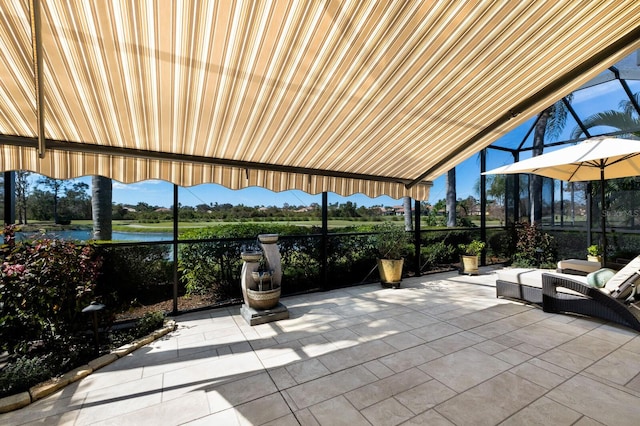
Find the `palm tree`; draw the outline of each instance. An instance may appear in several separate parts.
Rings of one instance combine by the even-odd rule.
[[[447,227],[456,227],[456,202],[457,198],[456,193],[456,172],[455,167],[447,171],[446,186],[446,199],[447,221]]]
[[[403,197],[404,220],[405,231],[412,231],[413,229],[412,215],[411,202],[411,197],[407,196]]]
[[[16,203],[15,207],[18,215],[18,224],[27,224],[27,197],[29,190],[29,181],[28,179],[31,173],[27,171],[20,170],[15,172]]]
[[[573,95],[568,95],[563,100],[559,101],[542,111],[539,116],[534,128],[534,135],[532,155],[533,157],[543,154],[545,136],[553,137],[557,137],[565,126],[567,114],[568,110],[564,101],[571,102]],[[541,223],[542,218],[542,184],[543,180],[542,176],[536,175],[531,175],[529,180],[531,215],[531,224]]]
[[[93,239],[99,240],[112,240],[112,180],[108,178],[100,176],[92,176],[92,201]]]
[[[640,127],[640,118],[632,102],[629,100],[624,100],[619,103],[620,111],[613,110],[603,111],[592,115],[583,120],[584,128],[588,129],[599,126],[605,126],[615,128],[622,131],[629,129],[635,130],[629,133],[636,136],[640,136],[640,131],[636,130]],[[584,133],[583,128],[576,126],[572,133],[572,138],[579,139]],[[640,93],[635,93],[634,97],[637,104],[640,100]]]

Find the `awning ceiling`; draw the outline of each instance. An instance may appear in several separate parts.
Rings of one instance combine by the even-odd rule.
[[[512,1],[303,1],[3,0],[0,11],[0,170],[29,170],[59,178],[98,174],[126,183],[155,178],[189,186],[212,181],[234,189],[258,185],[277,191],[294,188],[313,193],[324,191],[427,198],[433,180],[640,46],[640,2]],[[43,157],[38,156],[39,114],[43,120]],[[41,77],[36,84],[37,66],[41,57]],[[36,86],[42,95],[40,109]]]

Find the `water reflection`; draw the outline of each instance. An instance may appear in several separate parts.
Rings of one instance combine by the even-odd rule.
[[[52,238],[68,240],[86,241],[90,239],[91,235],[91,230],[65,230],[61,231],[49,231],[44,233],[44,234],[36,232],[15,232],[16,240],[20,241],[28,239],[41,238]],[[114,231],[112,234],[112,241],[136,241],[140,242],[151,241],[168,241],[172,240],[172,233],[150,233],[124,232]]]

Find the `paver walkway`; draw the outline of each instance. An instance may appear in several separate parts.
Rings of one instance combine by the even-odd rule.
[[[50,396],[18,411],[0,415],[0,424],[115,425],[236,425],[240,424],[305,425],[510,425],[529,424],[560,425],[637,425],[640,420],[640,334],[592,319],[545,313],[539,309],[495,297],[495,274],[486,270],[482,275],[471,277],[448,273],[403,280],[401,289],[383,289],[377,284],[282,299],[291,312],[292,319],[251,327],[239,316],[239,306],[179,316],[177,330]]]

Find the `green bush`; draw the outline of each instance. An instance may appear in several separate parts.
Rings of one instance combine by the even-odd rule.
[[[517,238],[516,243],[516,253],[513,259],[513,265],[520,267],[537,267],[554,268],[557,261],[557,245],[553,236],[543,231],[538,227],[524,223],[517,226],[516,231]]]
[[[368,278],[377,279],[377,275],[370,275],[372,270],[377,274],[376,260],[377,254],[375,243],[375,235],[366,234],[361,236],[356,232],[371,232],[371,227],[363,226],[361,227],[351,227],[333,230],[337,233],[353,233],[353,235],[329,236],[327,251],[328,257],[327,261],[328,265],[329,287],[334,288],[351,285],[362,282]]]
[[[135,328],[137,335],[136,337],[142,337],[147,335],[163,327],[164,321],[164,313],[159,311],[145,313],[142,318],[137,321]]]
[[[315,230],[310,228],[279,224],[243,223],[217,226],[217,227],[188,230],[181,234],[181,239],[194,240],[217,239],[218,241],[191,242],[187,244],[181,244],[179,248],[179,267],[181,278],[188,294],[209,294],[217,301],[237,300],[241,298],[240,277],[242,262],[240,255],[242,251],[259,249],[256,235],[270,233],[286,235],[287,239],[281,238],[278,242],[282,260],[283,282],[283,293],[290,293],[305,290],[319,274],[318,251],[317,244],[310,236]]]
[[[52,378],[55,374],[52,368],[51,355],[41,356],[29,356],[23,355],[5,366],[0,372],[0,397],[7,396],[16,393],[26,391],[31,387],[39,383]]]
[[[118,312],[127,308],[134,302],[149,304],[164,300],[171,296],[171,291],[173,279],[173,265],[169,259],[169,245],[145,245],[141,246],[109,245],[98,244],[96,250],[103,260],[103,264],[95,291],[102,299],[108,310]]]
[[[43,342],[46,347],[62,337],[73,335],[86,329],[87,316],[80,311],[95,298],[94,290],[102,260],[95,254],[94,245],[78,245],[73,242],[53,239],[42,239],[15,243],[14,227],[7,227],[4,231],[5,244],[0,247],[2,261],[0,291],[0,344],[3,351],[27,353],[35,342]]]
[[[378,257],[385,259],[400,259],[407,255],[407,246],[409,242],[409,238],[408,234],[405,230],[403,225],[397,225],[387,221],[373,227],[376,232],[374,240]]]
[[[446,264],[454,262],[457,255],[455,248],[453,246],[442,241],[436,241],[438,242],[431,243],[421,248],[421,255],[423,268],[425,267],[430,268],[442,264]]]
[[[506,231],[500,231],[492,233],[488,238],[488,247],[492,252],[496,256],[500,258],[507,259],[512,257],[513,253],[514,236],[512,232]]]
[[[133,327],[114,331],[108,334],[108,339],[110,343],[110,347],[118,347],[131,342],[136,339],[146,336],[163,327],[164,323],[164,313],[161,311],[146,312],[135,324]]]

